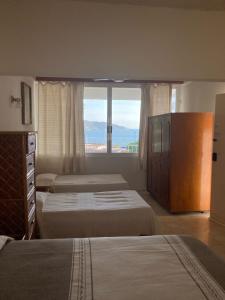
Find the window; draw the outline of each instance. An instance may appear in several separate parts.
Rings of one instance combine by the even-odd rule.
[[[95,86],[87,86],[84,90],[84,120],[85,142],[85,149],[86,153],[138,153],[139,135],[140,111],[141,103],[141,88],[137,87]]]
[[[176,112],[176,88],[172,88],[171,103],[171,112]]]

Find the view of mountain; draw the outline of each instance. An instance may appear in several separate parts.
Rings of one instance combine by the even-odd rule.
[[[92,144],[105,144],[107,139],[107,124],[106,122],[84,121],[85,137],[85,143]],[[112,139],[113,146],[118,145],[122,147],[126,147],[129,143],[137,142],[139,137],[139,130],[137,129],[132,129],[118,125],[114,124],[113,125],[112,132],[113,130]]]

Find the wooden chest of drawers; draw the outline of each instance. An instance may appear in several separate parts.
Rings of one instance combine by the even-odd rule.
[[[33,235],[35,224],[35,208],[36,204],[35,195],[35,159],[36,137],[35,132],[0,132],[0,235],[7,235],[19,239],[30,239]]]

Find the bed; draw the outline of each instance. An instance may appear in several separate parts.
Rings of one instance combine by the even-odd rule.
[[[81,175],[67,175],[45,174],[39,174],[36,178],[36,183],[37,189],[42,190],[47,189],[53,192],[63,193],[64,192],[96,192],[116,190],[122,190],[129,189],[128,182],[119,174],[103,174]]]
[[[58,300],[139,300],[151,299],[164,300],[185,299],[198,300],[213,299],[220,300],[225,299],[225,262],[214,254],[203,244],[199,241],[187,236],[154,236],[150,237],[129,237],[51,240],[10,241],[5,244],[0,251],[0,298],[10,300],[47,300],[51,299]]]
[[[113,236],[150,235],[156,233],[156,218],[152,209],[141,197],[135,190],[125,190],[123,191],[115,191],[88,193],[45,193],[37,192],[37,218],[39,226],[41,238],[63,238],[86,237],[109,236]]]

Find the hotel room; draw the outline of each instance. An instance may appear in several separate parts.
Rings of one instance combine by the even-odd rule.
[[[190,1],[184,0],[28,0],[5,0],[0,2],[0,266],[0,300],[51,299],[57,300],[70,299],[88,300],[133,299],[225,299],[225,185],[223,184],[225,143],[225,0]]]

